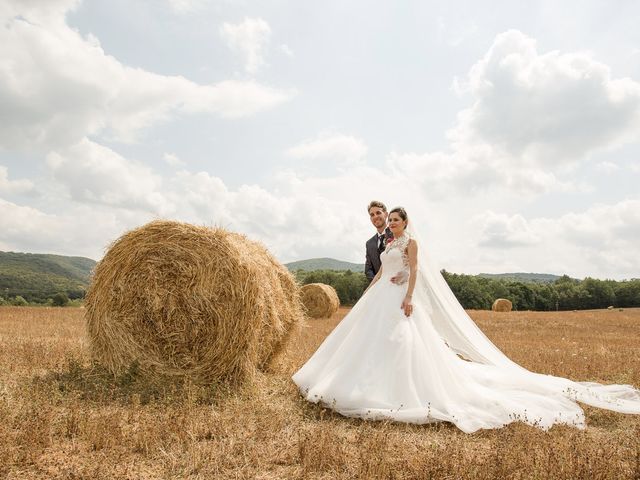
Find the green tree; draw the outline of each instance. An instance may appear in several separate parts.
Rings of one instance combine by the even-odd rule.
[[[467,309],[489,309],[493,301],[490,293],[485,283],[477,277],[461,274],[455,274],[449,273],[443,270],[442,273],[454,294],[463,307]]]
[[[463,307],[469,309],[489,309],[496,298],[505,298],[511,300],[515,309],[543,311],[557,310],[573,310],[591,308],[605,308],[611,305],[623,307],[640,307],[640,278],[625,281],[601,280],[586,278],[581,281],[565,275],[550,283],[500,279],[452,273],[442,270],[442,274],[454,294]],[[319,282],[334,286],[343,305],[352,305],[358,300],[369,283],[361,272],[323,270],[308,272],[299,270],[295,273],[299,284]]]
[[[532,284],[526,284],[522,282],[512,281],[513,282],[508,282],[506,286],[510,294],[506,297],[512,301],[515,310],[535,310],[535,300],[536,296]]]
[[[611,285],[605,281],[600,280],[587,277],[581,282],[581,286],[588,294],[586,301],[582,306],[582,308],[596,309],[599,308],[605,308],[615,303],[615,294]]]
[[[571,310],[580,308],[581,301],[585,296],[585,292],[580,289],[580,281],[571,278],[566,275],[564,275],[558,279],[553,283],[557,294],[559,310]]]
[[[559,298],[557,290],[553,284],[543,283],[534,284],[535,296],[535,306],[534,310],[539,311],[549,311],[559,309]]]
[[[16,306],[27,306],[28,304],[27,300],[25,300],[25,298],[19,295],[17,296],[16,296],[10,301],[11,305]]]
[[[59,292],[52,297],[52,304],[53,306],[62,307],[67,306],[69,303],[69,298],[66,293],[62,292]]]
[[[619,307],[640,307],[640,278],[631,280],[616,282],[614,289],[616,300],[616,305]]]
[[[503,281],[493,280],[487,279],[490,280],[486,284],[486,288],[490,295],[493,300],[500,298],[505,298],[509,299],[510,295],[509,289],[508,289]]]

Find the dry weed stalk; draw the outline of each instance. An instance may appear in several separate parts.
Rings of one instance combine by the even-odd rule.
[[[422,426],[348,419],[302,399],[289,376],[309,357],[349,309],[343,307],[332,318],[315,320],[292,336],[286,359],[287,372],[257,372],[254,383],[207,393],[208,387],[193,383],[162,384],[130,371],[115,379],[109,374],[98,375],[90,362],[82,310],[0,307],[0,477],[12,480],[90,478],[95,480],[119,478],[142,479],[369,479],[561,479],[640,480],[640,417],[586,407],[587,429],[583,431],[559,425],[545,432],[522,424],[466,435],[447,423]],[[529,369],[585,380],[640,384],[640,308],[622,311],[544,312],[469,312],[482,329],[507,354]],[[78,362],[68,363],[71,354]]]

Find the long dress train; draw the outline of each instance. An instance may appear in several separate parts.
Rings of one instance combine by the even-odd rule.
[[[414,312],[407,318],[400,307],[408,284],[396,285],[389,280],[395,273],[408,268],[406,252],[409,237],[406,233],[397,239],[381,255],[382,275],[329,335],[312,356],[292,377],[307,400],[321,403],[346,416],[373,419],[386,419],[419,424],[441,421],[451,422],[465,432],[501,427],[517,420],[545,429],[555,424],[569,424],[583,429],[585,425],[584,413],[576,400],[627,413],[640,413],[640,392],[629,385],[604,385],[574,382],[564,378],[534,373],[496,355],[496,360],[474,361],[466,358],[450,345],[432,320],[433,308],[428,299],[414,295]]]

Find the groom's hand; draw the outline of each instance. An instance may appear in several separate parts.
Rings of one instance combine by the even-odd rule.
[[[409,273],[405,271],[401,271],[397,273],[389,280],[393,283],[397,285],[401,285],[407,282],[409,274]]]

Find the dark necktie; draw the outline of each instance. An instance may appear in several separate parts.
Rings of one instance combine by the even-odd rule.
[[[384,239],[385,235],[383,234],[378,236],[378,249],[379,253],[382,253],[385,249],[385,244]]]

